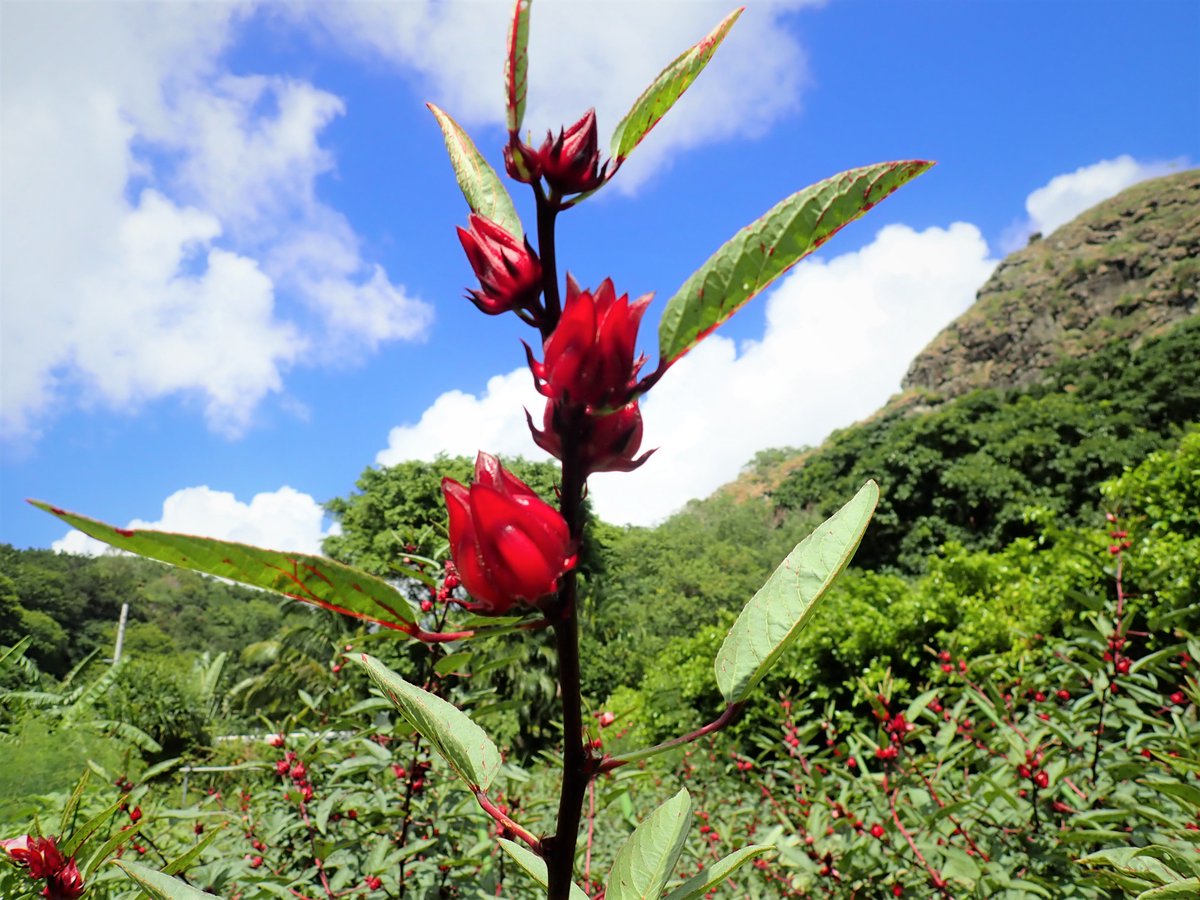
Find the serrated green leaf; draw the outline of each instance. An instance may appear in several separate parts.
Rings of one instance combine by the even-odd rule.
[[[113,864],[119,867],[155,900],[213,900],[215,895],[198,890],[184,882],[144,865],[124,860],[114,860]]]
[[[743,10],[739,8],[731,13],[700,41],[671,62],[636,100],[631,109],[617,125],[610,141],[611,156],[618,164],[624,160],[682,95],[706,66]]]
[[[199,841],[185,852],[171,861],[163,870],[164,874],[173,875],[186,870],[199,857],[201,853],[221,835],[224,825],[212,829]]]
[[[718,686],[728,703],[741,703],[781,655],[796,639],[824,594],[852,557],[860,542],[878,501],[879,491],[875,481],[868,481],[855,497],[799,544],[746,605],[729,631],[717,655],[715,669]]]
[[[31,505],[50,513],[80,531],[116,548],[181,567],[279,593],[297,600],[401,630],[415,622],[408,600],[394,587],[381,579],[338,562],[317,556],[264,549],[240,543],[159,531],[123,529],[31,499]]]
[[[495,171],[478,150],[471,138],[448,114],[432,103],[427,103],[428,107],[440,126],[459,186],[471,210],[477,214],[494,222],[519,239],[525,234],[510,196]]]
[[[93,854],[82,870],[85,883],[89,881],[96,870],[117,848],[135,839],[140,833],[142,826],[148,823],[144,820],[124,830],[119,830],[108,838]]]
[[[526,105],[529,19],[532,0],[516,0],[508,35],[504,77],[506,92],[506,120],[508,131],[515,136],[521,128]]]
[[[80,803],[83,793],[90,778],[90,770],[85,768],[80,778],[68,799],[63,811],[60,823],[59,834],[66,834],[71,830],[72,822]]]
[[[754,222],[740,230],[691,275],[668,302],[658,328],[661,362],[667,366],[677,360],[782,274],[828,240],[835,233],[934,164],[926,161],[895,161],[849,170],[790,195]]]
[[[453,673],[459,672],[474,656],[473,652],[468,651],[450,654],[437,661],[434,667],[435,673],[442,676]]]
[[[459,777],[473,789],[487,789],[498,772],[501,762],[499,752],[486,733],[463,712],[443,699],[408,682],[373,657],[362,655],[360,662],[375,682],[416,730],[434,745]]]
[[[548,888],[548,873],[546,861],[524,846],[509,840],[501,838],[499,842],[501,849],[511,857],[525,873],[543,888]],[[587,895],[579,887],[572,883],[570,889],[570,897],[574,900],[587,900]]]
[[[675,796],[659,807],[638,826],[618,851],[606,882],[605,900],[643,900],[660,896],[675,867],[684,845],[692,814],[692,802],[686,789],[681,789]]]
[[[1200,788],[1181,782],[1146,781],[1144,786],[1177,799],[1184,805],[1195,811],[1200,811]]]
[[[183,763],[183,759],[179,757],[175,757],[158,763],[143,772],[139,778],[139,784],[146,784],[158,776],[179,766]]]
[[[1156,887],[1138,894],[1136,900],[1176,900],[1174,898],[1194,900],[1195,897],[1200,896],[1200,878],[1190,878],[1185,880]]]
[[[697,900],[726,879],[735,871],[751,859],[774,849],[771,845],[752,845],[738,850],[704,869],[681,884],[666,895],[665,900]]]
[[[96,830],[106,823],[118,810],[121,805],[125,801],[125,797],[121,797],[105,809],[71,832],[70,837],[61,845],[61,851],[66,858],[78,855],[80,849]]]

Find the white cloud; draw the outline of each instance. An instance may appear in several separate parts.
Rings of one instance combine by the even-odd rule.
[[[598,0],[583,2],[539,0],[532,8],[530,32],[528,104],[524,127],[539,143],[546,131],[573,122],[595,105],[603,140],[640,94],[664,66],[710,31],[732,8],[723,0],[696,0],[687,3]],[[398,66],[419,71],[428,79],[428,95],[463,124],[503,124],[503,57],[511,4],[415,0],[397,4],[352,3],[307,5],[290,9],[353,51],[367,50]],[[676,152],[704,142],[758,134],[781,116],[796,110],[808,78],[804,49],[779,21],[781,14],[798,7],[820,5],[824,0],[780,0],[749,5],[703,74],[631,158],[615,186],[631,191]]]
[[[381,465],[392,465],[409,459],[429,459],[441,452],[473,458],[480,449],[502,456],[524,456],[531,459],[546,458],[546,454],[532,443],[523,410],[529,408],[540,428],[540,417],[545,401],[535,390],[529,368],[520,368],[509,373],[492,377],[479,396],[456,390],[441,394],[415,424],[393,427],[389,433],[388,446],[377,454],[376,462]]]
[[[134,520],[124,527],[131,529],[151,529],[206,536],[273,549],[319,554],[321,541],[331,534],[339,533],[337,524],[325,528],[323,508],[310,496],[285,485],[276,491],[256,494],[248,503],[240,502],[231,492],[217,491],[205,486],[183,488],[165,499],[161,519],[153,522]],[[57,552],[97,555],[113,552],[112,548],[73,529],[51,546]]]
[[[9,439],[36,436],[38,425],[79,400],[125,410],[167,395],[198,397],[211,428],[231,436],[244,431],[262,399],[282,391],[289,366],[353,359],[347,349],[374,348],[383,340],[423,338],[431,320],[431,307],[412,298],[379,266],[363,259],[356,234],[346,218],[317,198],[316,183],[334,168],[334,157],[319,143],[323,129],[344,110],[342,100],[307,83],[270,75],[234,76],[223,68],[222,54],[253,4],[19,4],[5,6],[2,51],[2,125],[0,321],[4,400],[0,428]]]
[[[719,334],[709,338],[675,366],[642,402],[646,432],[643,448],[660,448],[642,468],[630,474],[600,474],[591,480],[591,495],[598,514],[611,522],[649,524],[734,478],[757,451],[771,446],[817,444],[833,430],[872,413],[896,391],[911,359],[946,325],[972,304],[976,291],[996,266],[978,229],[968,223],[918,232],[903,225],[887,226],[863,249],[825,261],[805,260],[767,295],[766,328],[761,338],[738,345]],[[539,455],[529,436],[521,406],[542,409],[526,369],[493,378],[479,397],[456,391],[441,395],[416,424],[394,428],[376,462],[390,464],[411,458],[431,459],[439,451],[472,456],[478,447],[503,454]]]
[[[1141,162],[1127,154],[1108,160],[1104,160],[1055,177],[1028,195],[1025,204],[1028,219],[1009,227],[1001,240],[1001,251],[1008,253],[1024,246],[1029,236],[1036,232],[1046,235],[1102,201],[1139,182],[1178,170],[1186,165],[1184,160]]]

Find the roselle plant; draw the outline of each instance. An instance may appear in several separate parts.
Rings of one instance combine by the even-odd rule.
[[[467,295],[485,315],[514,314],[533,330],[525,351],[536,387],[546,400],[538,429],[527,410],[533,441],[561,462],[557,509],[549,505],[491,455],[481,450],[471,484],[443,481],[454,582],[449,606],[462,615],[451,625],[391,582],[327,559],[169,533],[121,529],[35,501],[70,525],[119,549],[259,587],[373,623],[397,638],[449,645],[515,631],[529,641],[554,641],[562,725],[561,782],[554,831],[535,835],[490,794],[501,764],[501,753],[486,733],[460,709],[369,655],[351,654],[405,719],[434,748],[503,834],[499,846],[554,898],[586,896],[573,882],[584,799],[595,779],[631,763],[711,735],[734,721],[757,684],[790,645],[857,547],[877,501],[878,489],[872,481],[794,550],[737,617],[716,657],[714,674],[725,704],[708,724],[661,744],[612,756],[602,753],[585,728],[580,687],[578,554],[583,543],[586,480],[595,472],[628,471],[646,463],[639,401],[684,355],[764,288],[842,228],[932,165],[924,161],[889,162],[849,170],[792,194],[728,240],[669,298],[658,325],[658,360],[652,369],[637,351],[639,327],[652,297],[631,300],[608,279],[589,289],[561,276],[554,242],[557,219],[612,181],[633,151],[705,67],[742,11],[736,10],[664,69],[618,124],[603,160],[593,111],[541,142],[522,138],[531,0],[518,0],[512,16],[504,77],[508,139],[503,153],[507,175],[533,191],[536,225],[528,235],[501,180],[469,137],[448,114],[431,104],[470,212],[458,236],[480,286]],[[686,789],[650,812],[615,853],[604,889],[606,900],[663,896],[682,850],[693,807]],[[758,845],[737,849],[668,893],[675,900],[704,896],[744,862],[771,849]],[[193,897],[195,889],[143,865],[121,862],[145,890],[158,897]]]

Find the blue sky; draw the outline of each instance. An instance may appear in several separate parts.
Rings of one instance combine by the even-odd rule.
[[[535,455],[521,407],[539,408],[517,339],[528,336],[514,317],[484,318],[462,297],[472,278],[453,231],[467,216],[426,100],[438,103],[466,126],[496,165],[503,140],[500,71],[509,3],[5,3],[0,6],[3,166],[0,205],[0,542],[90,551],[90,545],[21,501],[33,496],[122,525],[134,522],[310,551],[329,528],[319,503],[349,491],[365,466],[449,452]],[[603,192],[560,220],[560,265],[587,287],[610,275],[621,293],[656,292],[641,338],[651,356],[662,303],[721,242],[787,194],[846,168],[889,159],[932,158],[940,165],[844,231],[675,367],[644,402],[646,445],[662,448],[637,474],[597,476],[591,488],[599,513],[614,521],[652,522],[733,477],[759,448],[813,443],[873,411],[895,391],[911,357],[966,307],[1002,255],[1128,185],[1200,161],[1200,3],[1090,0],[835,0],[751,3],[706,72]],[[661,66],[709,30],[732,6],[706,2],[534,2],[527,125],[541,134],[597,107],[603,144],[618,118]],[[513,184],[518,208],[531,223],[529,197]]]

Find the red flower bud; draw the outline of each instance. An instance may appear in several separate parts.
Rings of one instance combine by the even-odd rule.
[[[605,279],[594,293],[581,290],[576,282],[568,275],[566,299],[562,315],[553,332],[544,344],[544,362],[538,364],[527,347],[529,363],[539,391],[544,395],[565,405],[584,406],[594,411],[617,409],[630,403],[643,358],[633,359],[639,323],[652,296],[646,295],[630,304],[627,294],[617,298],[611,279]]]
[[[1119,674],[1123,675],[1128,673],[1130,671],[1131,661],[1128,657],[1122,657],[1116,662],[1115,671]]]
[[[1186,701],[1186,697],[1184,693],[1178,691],[1171,694],[1169,698],[1172,704],[1179,705],[1184,705]]]
[[[513,179],[522,183],[531,183],[537,180],[541,175],[541,165],[539,152],[521,142],[514,134],[510,138],[510,142],[503,151],[506,172]]]
[[[881,824],[877,823],[870,828],[870,832],[873,837],[880,839],[886,834],[885,829]]]
[[[1038,788],[1043,789],[1047,788],[1049,783],[1048,774],[1043,770],[1039,770],[1033,777],[1034,782]]]
[[[84,881],[74,858],[68,860],[64,866],[49,877],[43,895],[51,900],[75,900],[84,893]]]
[[[541,291],[542,270],[539,259],[527,240],[519,240],[495,222],[473,213],[469,217],[470,230],[458,227],[458,236],[474,272],[480,282],[481,289],[468,291],[469,298],[484,313],[494,315],[515,309],[530,309],[534,307]]]
[[[561,130],[556,140],[550,131],[538,155],[538,162],[543,176],[552,189],[563,195],[590,191],[603,184],[608,163],[600,166],[595,113],[592,108],[581,119],[565,131]]]
[[[1056,693],[1057,698],[1061,701],[1066,701],[1070,700],[1070,692],[1065,689],[1059,689]]]
[[[586,475],[596,472],[631,471],[642,465],[655,450],[650,450],[635,458],[641,443],[643,431],[641,414],[636,401],[607,415],[584,414],[573,424],[564,422],[559,404],[550,399],[546,406],[543,418],[544,431],[534,428],[532,417],[526,412],[527,421],[535,443],[556,458],[562,459],[560,435],[564,427],[575,427],[578,433],[579,451]]]
[[[74,858],[64,859],[53,837],[38,837],[24,835],[14,839],[0,840],[0,850],[6,851],[16,865],[28,868],[30,877],[35,880],[47,879],[47,884],[41,893],[52,900],[75,900],[81,896],[84,890],[84,883]]]
[[[605,728],[613,724],[615,720],[615,715],[609,711],[603,711],[598,716],[598,723],[601,728]]]
[[[556,590],[558,580],[576,561],[568,526],[559,512],[540,499],[532,489],[502,467],[495,457],[480,451],[475,465],[475,479],[469,488],[447,477],[441,483],[449,514],[450,549],[462,584],[475,602],[463,604],[472,611],[489,615],[502,615],[518,601],[531,605]]]

